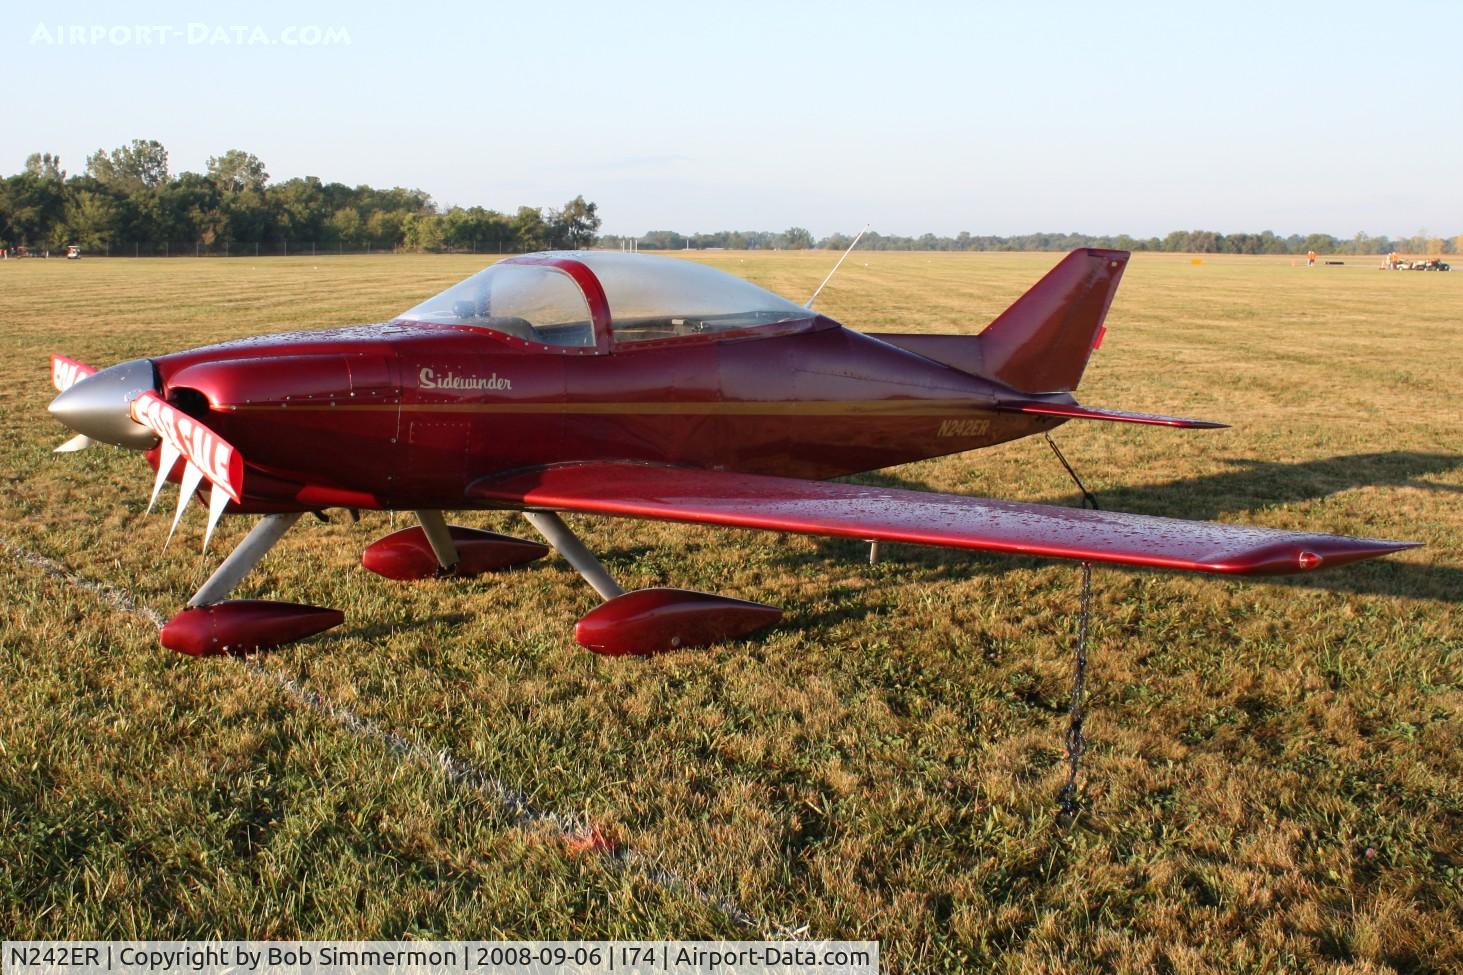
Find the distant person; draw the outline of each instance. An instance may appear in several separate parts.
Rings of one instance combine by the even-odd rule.
[[[1317,253],[1313,250],[1307,251],[1307,266],[1314,266],[1317,258]]]

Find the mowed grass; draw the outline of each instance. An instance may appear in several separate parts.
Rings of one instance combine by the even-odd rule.
[[[51,351],[99,365],[261,331],[382,320],[489,262],[478,256],[0,263],[4,593],[0,637],[0,928],[9,938],[757,937],[690,888],[732,900],[763,929],[880,940],[890,971],[1457,971],[1463,968],[1463,449],[1460,433],[1463,274],[1383,273],[1354,257],[1345,268],[1295,268],[1286,260],[1134,256],[1080,394],[1086,403],[1225,419],[1233,430],[1182,432],[1114,424],[1065,425],[1056,438],[1106,508],[1421,541],[1426,548],[1295,582],[1251,582],[1105,569],[1096,572],[1083,816],[1070,830],[1054,823],[1080,575],[1072,565],[891,546],[872,568],[861,544],[626,521],[571,519],[627,586],[676,585],[784,605],[785,623],[755,640],[650,659],[598,659],[572,642],[572,623],[596,598],[557,557],[499,577],[401,585],[363,571],[359,551],[392,527],[386,514],[299,524],[236,594],[341,607],[347,624],[319,638],[266,655],[256,672],[235,659],[187,660],[159,647],[154,627],[16,555],[33,551],[171,616],[249,525],[229,518],[204,561],[198,508],[165,552],[168,515],[143,515],[152,476],[141,456],[110,448],[53,456],[66,433],[45,414]],[[975,332],[1059,258],[1056,254],[854,254],[818,305],[853,328]],[[266,675],[293,679],[323,700],[472,764],[552,810],[584,815],[638,855],[628,861],[572,851],[545,829],[519,825],[497,804],[284,694]],[[1069,505],[1078,498],[1043,442],[1031,440],[884,472],[883,482]],[[802,301],[834,261],[831,254],[719,253],[699,258]],[[457,521],[532,536],[514,516],[466,513]],[[687,881],[667,885],[651,859]]]

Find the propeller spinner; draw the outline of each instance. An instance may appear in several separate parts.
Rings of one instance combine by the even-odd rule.
[[[49,412],[68,427],[89,439],[140,450],[150,449],[158,443],[156,433],[132,419],[131,403],[145,392],[156,392],[160,389],[153,363],[146,359],[130,360],[97,372],[63,357],[54,357],[52,369],[53,381],[61,391],[49,406]]]

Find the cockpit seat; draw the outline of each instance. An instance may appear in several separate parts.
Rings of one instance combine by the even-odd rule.
[[[474,323],[490,329],[528,341],[537,342],[543,341],[529,321],[521,317],[507,316],[496,316],[484,319]]]

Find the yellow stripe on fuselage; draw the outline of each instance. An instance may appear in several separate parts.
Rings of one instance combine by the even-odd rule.
[[[839,416],[843,415],[876,416],[940,416],[971,411],[991,411],[993,404],[983,400],[887,400],[883,401],[668,401],[646,402],[535,402],[368,404],[309,401],[265,404],[226,404],[215,408],[223,412],[312,411],[437,413],[571,414],[590,415],[738,415]]]

